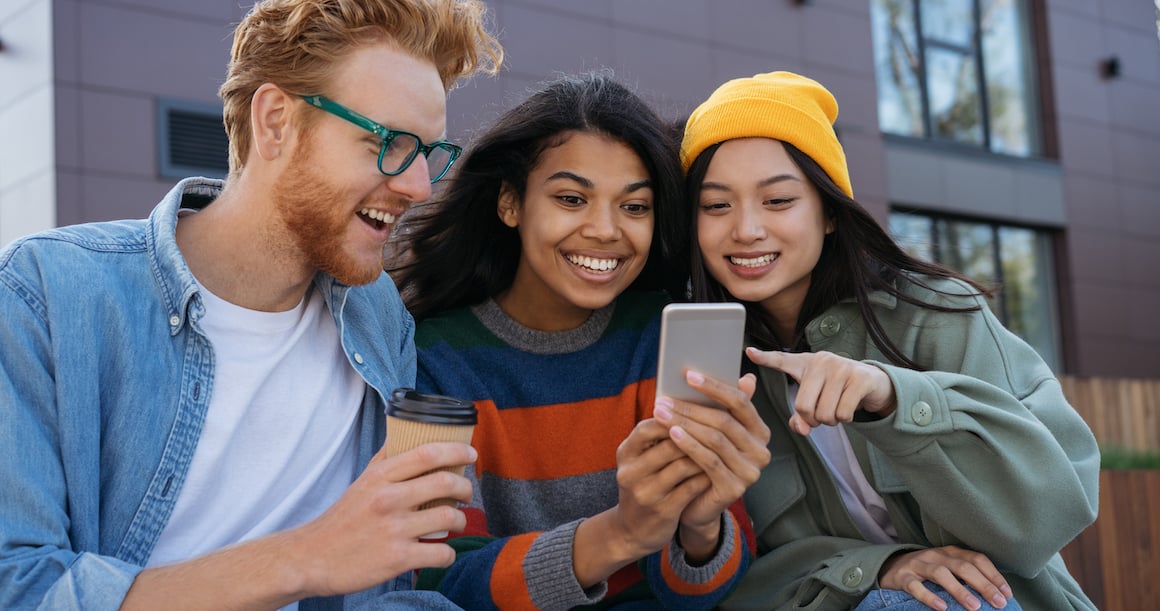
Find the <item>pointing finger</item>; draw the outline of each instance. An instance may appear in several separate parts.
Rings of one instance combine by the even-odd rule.
[[[769,351],[764,351],[750,346],[745,352],[751,361],[761,366],[767,367],[781,371],[799,381],[804,373],[809,356],[807,352],[799,354],[773,350]]]

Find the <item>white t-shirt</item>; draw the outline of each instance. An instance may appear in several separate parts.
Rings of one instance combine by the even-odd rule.
[[[201,287],[206,312],[200,323],[214,350],[214,382],[202,434],[172,514],[150,558],[149,566],[171,563],[308,522],[333,504],[351,483],[356,474],[358,425],[365,383],[349,363],[341,347],[338,329],[321,295],[313,288],[294,310],[274,313],[253,311],[225,301]]]
[[[836,482],[842,499],[855,524],[868,541],[880,544],[897,542],[897,532],[892,523],[883,498],[877,492],[868,481],[859,463],[843,426],[823,426],[812,429],[809,436],[823,458]],[[791,406],[796,398],[798,384],[789,381],[789,400]]]

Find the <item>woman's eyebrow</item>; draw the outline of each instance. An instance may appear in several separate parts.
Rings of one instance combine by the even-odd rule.
[[[591,180],[569,171],[563,170],[565,171],[559,171],[549,176],[544,182],[549,182],[555,180],[572,180],[587,188],[591,188],[595,185]]]
[[[800,182],[800,178],[791,174],[778,174],[761,180],[755,185],[758,187],[764,187],[781,182],[789,180]],[[734,189],[728,185],[716,182],[707,181],[702,183],[701,190],[720,191],[730,192]]]
[[[545,182],[549,182],[555,180],[570,180],[575,182],[586,188],[592,188],[596,185],[589,179],[569,171],[563,170],[550,175]],[[631,193],[646,188],[651,188],[651,180],[646,179],[629,184],[624,188],[623,193]]]

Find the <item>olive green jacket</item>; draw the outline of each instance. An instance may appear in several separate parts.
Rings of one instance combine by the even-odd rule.
[[[1096,609],[1066,570],[1058,551],[1095,520],[1098,505],[1099,449],[1089,428],[1065,398],[1054,374],[1032,348],[1001,325],[980,297],[946,297],[905,281],[899,283],[904,292],[929,302],[956,307],[978,304],[980,311],[950,314],[917,307],[884,293],[873,294],[873,309],[888,335],[905,355],[929,369],[922,372],[895,366],[873,345],[855,302],[841,302],[808,324],[805,337],[812,351],[827,351],[872,363],[889,373],[897,395],[897,410],[887,418],[844,425],[868,482],[883,496],[901,543],[873,545],[862,536],[847,512],[830,472],[810,440],[789,431],[786,378],[780,371],[761,368],[754,403],[772,431],[770,463],[744,497],[758,537],[759,557],[722,609],[852,609],[874,587],[883,561],[898,551],[956,544],[986,554],[1005,576],[1022,608],[1028,611]],[[941,280],[931,286],[961,295],[970,291],[964,283]]]

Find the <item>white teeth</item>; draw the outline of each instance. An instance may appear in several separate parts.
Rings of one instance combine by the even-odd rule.
[[[397,218],[394,215],[384,211],[367,208],[360,209],[359,213],[372,219],[388,224],[393,224]]]
[[[567,255],[567,259],[572,263],[590,270],[602,272],[614,270],[619,265],[619,259],[599,259],[587,256],[571,255]]]
[[[744,258],[732,256],[729,257],[730,261],[735,265],[746,267],[758,267],[767,265],[773,261],[777,257],[774,253],[770,253],[754,258]]]

